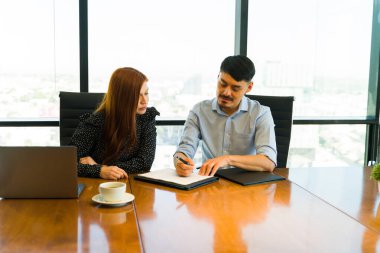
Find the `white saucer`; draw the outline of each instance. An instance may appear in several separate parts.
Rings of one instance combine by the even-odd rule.
[[[98,194],[92,197],[92,200],[95,202],[100,204],[113,206],[126,204],[127,203],[133,201],[135,197],[131,194],[126,192],[122,200],[118,201],[108,202],[103,200],[103,199],[101,195],[102,194]]]

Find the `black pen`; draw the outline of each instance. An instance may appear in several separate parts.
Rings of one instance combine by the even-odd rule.
[[[174,156],[183,163],[187,165],[190,165],[190,163],[189,163],[182,158],[178,156]]]

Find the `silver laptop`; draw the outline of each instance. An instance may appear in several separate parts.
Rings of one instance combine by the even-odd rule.
[[[77,158],[76,147],[72,146],[63,146],[59,147],[0,147],[0,198],[77,198],[85,185],[77,183]]]

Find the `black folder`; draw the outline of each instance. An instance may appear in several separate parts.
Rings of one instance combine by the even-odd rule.
[[[215,176],[226,179],[228,180],[245,186],[248,185],[258,184],[268,182],[281,180],[285,180],[286,179],[278,175],[268,172],[254,171],[250,171],[238,168],[228,168],[226,169],[220,169],[216,172]]]
[[[198,181],[187,184],[182,184],[170,181],[169,179],[163,178],[159,178],[161,179],[149,177],[149,174],[145,175],[143,174],[139,174],[134,176],[134,179],[142,181],[161,185],[175,188],[183,190],[191,190],[196,188],[202,186],[212,183],[219,180],[219,178],[217,177],[207,177],[203,179],[198,180]]]

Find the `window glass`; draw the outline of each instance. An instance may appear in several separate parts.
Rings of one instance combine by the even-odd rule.
[[[249,11],[248,56],[252,58],[256,65],[257,71],[253,93],[272,95],[292,95],[296,97],[294,111],[294,116],[366,116],[367,112],[368,79],[369,71],[373,1],[349,0],[313,0],[309,1],[297,0],[284,1],[278,0],[258,0],[250,2]]]
[[[6,0],[0,2],[0,32],[1,36],[0,45],[0,118],[18,120],[16,119],[35,118],[41,119],[48,118],[58,118],[59,113],[58,94],[60,90],[79,90],[79,44],[78,1],[73,0],[61,1],[39,0]]]
[[[108,0],[110,1],[93,0],[88,2],[89,18],[89,68],[90,92],[106,92],[110,76],[115,69],[126,66],[135,67],[148,76],[149,82],[151,105],[156,107],[161,113],[161,117],[185,117],[193,105],[198,101],[215,96],[216,82],[221,61],[227,56],[234,54],[234,35],[235,1],[225,0],[188,0],[184,1],[168,0],[158,1],[154,0],[138,1]]]
[[[257,0],[250,2],[249,11],[248,40],[248,55],[255,63],[257,72],[254,78],[255,85],[251,93],[267,95],[274,95],[295,96],[294,109],[294,116],[319,117],[342,117],[367,116],[367,105],[373,2],[357,0],[313,0],[309,1],[295,0],[286,1],[276,0]],[[293,146],[290,153],[289,166],[304,166],[324,164],[363,164],[365,141],[365,126],[322,126],[295,126],[292,133],[292,140]]]
[[[294,125],[292,129],[291,143],[287,165],[289,167],[334,167],[357,166],[364,166],[364,160],[365,147],[366,125]]]
[[[59,146],[59,128],[57,127],[1,127],[0,138],[0,146]]]
[[[151,170],[156,170],[166,168],[174,168],[173,163],[173,154],[175,153],[178,144],[182,135],[183,130],[184,126],[157,126],[157,143],[155,159]],[[198,167],[202,164],[201,143],[200,141],[197,151],[193,160],[194,160],[196,167]]]

